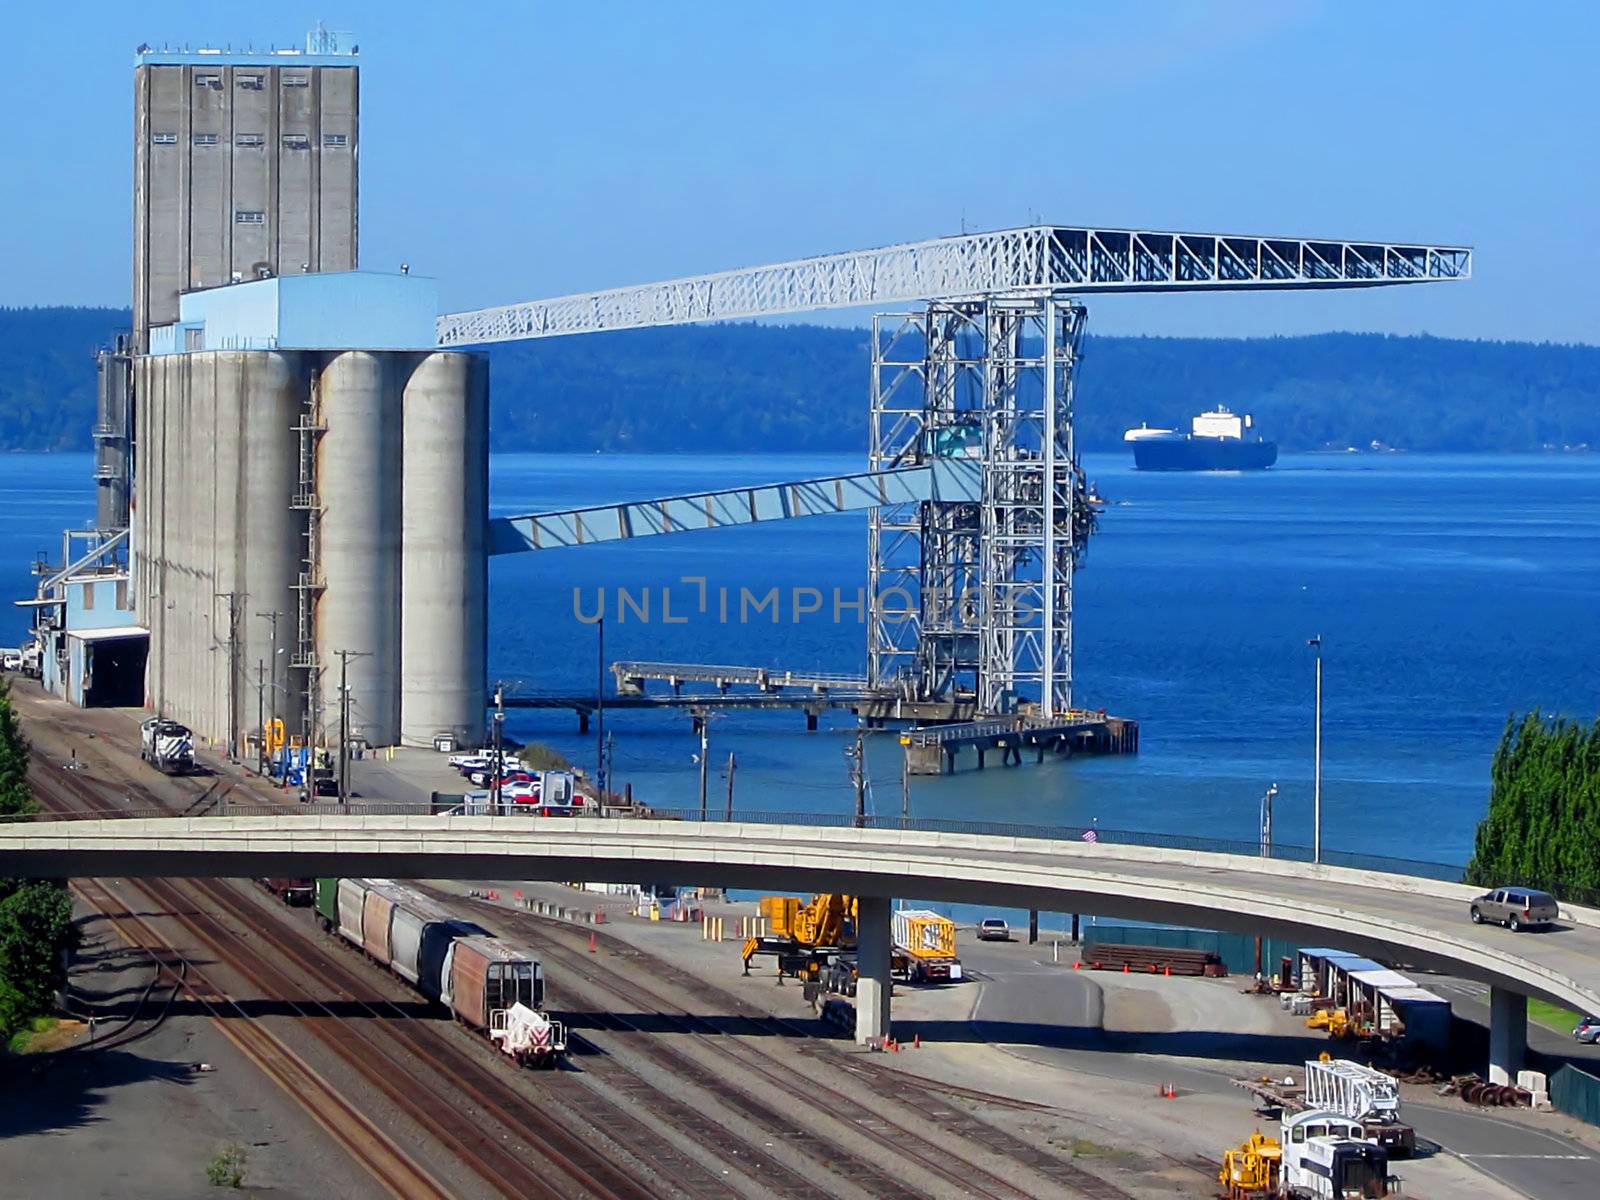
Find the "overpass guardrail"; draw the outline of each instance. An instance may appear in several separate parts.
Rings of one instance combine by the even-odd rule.
[[[1276,843],[1265,849],[1256,841],[1153,831],[1108,828],[1098,825],[1054,825],[870,814],[860,819],[852,813],[727,809],[709,811],[705,818],[709,823],[909,831],[977,836],[993,836],[1204,852],[1312,864],[1316,854],[1310,846]],[[19,822],[119,818],[153,819],[268,816],[453,816],[462,798],[441,793],[433,803],[368,800],[303,802],[291,805],[218,798],[187,810],[127,806],[112,812],[77,811],[0,817],[0,826]],[[1464,864],[1402,858],[1355,851],[1322,849],[1321,865],[1458,883],[1466,883]],[[1496,880],[1494,886],[1542,888],[1566,902],[1600,907],[1600,889],[1512,879]],[[610,817],[619,821],[646,819],[699,823],[700,809],[647,807],[636,816]],[[530,814],[511,818],[557,822],[571,818]]]

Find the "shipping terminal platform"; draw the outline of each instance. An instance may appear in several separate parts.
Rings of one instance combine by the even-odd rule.
[[[1139,723],[1098,710],[1076,709],[1054,716],[1041,716],[1029,710],[1003,716],[981,716],[971,693],[923,699],[886,688],[872,688],[865,676],[739,665],[621,661],[609,665],[618,687],[614,695],[540,693],[509,688],[501,692],[501,704],[507,709],[571,711],[577,715],[580,733],[588,733],[595,714],[604,710],[684,710],[698,724],[713,710],[803,711],[808,731],[816,731],[823,711],[849,711],[870,729],[884,729],[892,722],[908,726],[900,735],[909,774],[941,774],[956,771],[962,749],[975,750],[977,768],[985,768],[990,754],[999,750],[1002,765],[1019,765],[1026,750],[1042,763],[1047,754],[1130,754],[1138,752]],[[650,684],[666,685],[668,692],[649,692]]]

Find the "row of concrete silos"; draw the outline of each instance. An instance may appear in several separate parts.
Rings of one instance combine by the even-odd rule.
[[[485,360],[472,354],[346,351],[214,351],[141,358],[137,366],[139,472],[133,534],[140,616],[151,632],[147,703],[216,742],[238,741],[256,725],[258,704],[279,711],[293,732],[300,731],[310,673],[291,667],[297,628],[297,582],[305,569],[310,514],[292,503],[300,484],[301,427],[313,413],[314,485],[319,527],[313,630],[320,675],[318,736],[338,739],[341,677],[349,686],[351,734],[373,745],[427,745],[443,734],[473,745],[482,737],[486,665],[487,374]],[[276,639],[278,704],[258,701],[259,666],[273,658],[272,611],[280,614]],[[350,652],[343,673],[338,651]]]

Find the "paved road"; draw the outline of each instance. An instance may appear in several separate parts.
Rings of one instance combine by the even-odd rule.
[[[1093,976],[1054,965],[1034,956],[968,947],[962,957],[984,985],[972,1018],[979,1035],[1028,1060],[1081,1073],[1156,1086],[1172,1082],[1181,1092],[1238,1097],[1230,1079],[1236,1072],[1235,1063],[1278,1064],[1292,1070],[1325,1046],[1325,1039],[1282,1038],[1273,1035],[1203,1034],[1145,1035],[1103,1031],[1103,991]],[[1489,1113],[1466,1110],[1458,1104],[1407,1100],[1405,1113],[1419,1135],[1533,1200],[1591,1200],[1596,1194],[1600,1157],[1581,1143]]]

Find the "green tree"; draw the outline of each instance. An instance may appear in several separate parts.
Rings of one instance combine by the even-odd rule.
[[[73,934],[71,897],[62,881],[0,878],[0,1047],[34,1015],[47,1011],[64,979],[63,951],[71,944]],[[7,689],[0,684],[0,817],[15,819],[33,814],[38,808],[27,782],[28,750]]]
[[[1492,762],[1490,808],[1477,829],[1475,851],[1467,871],[1467,881],[1486,887],[1515,883],[1544,888],[1560,897],[1589,902],[1600,900],[1600,719],[1589,726],[1565,719],[1548,719],[1536,711],[1509,720]]]
[[[28,746],[22,735],[9,693],[9,685],[0,680],[0,816],[30,815],[37,810],[37,804],[27,783],[28,758]]]

